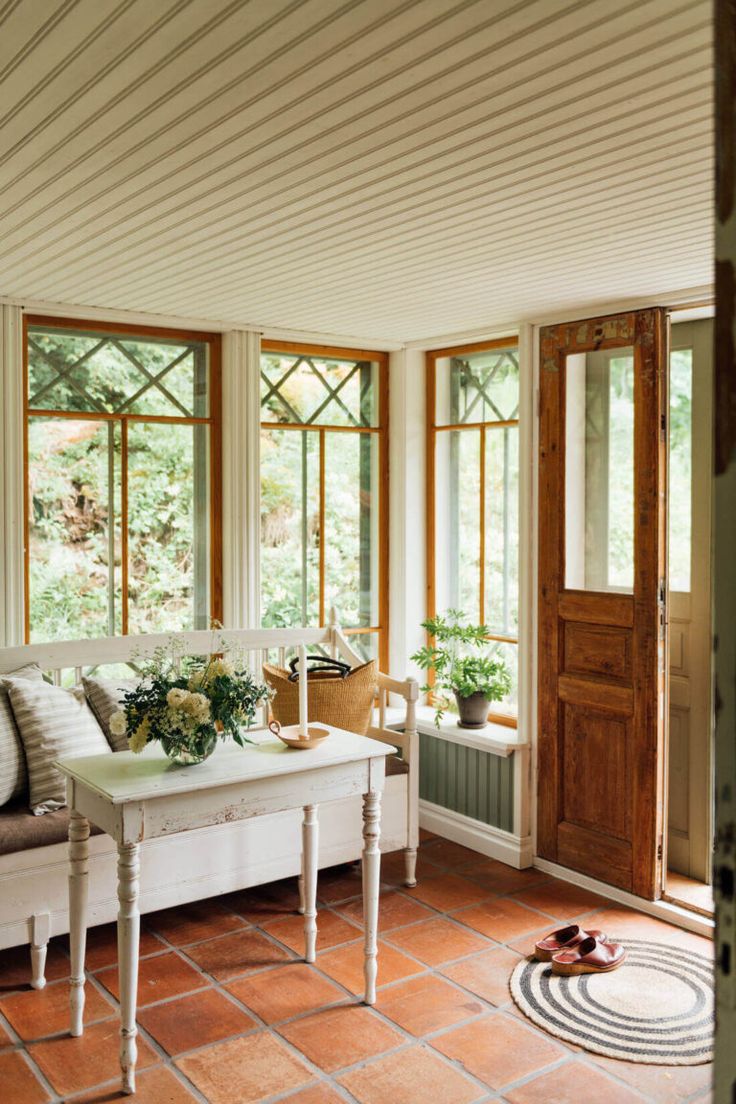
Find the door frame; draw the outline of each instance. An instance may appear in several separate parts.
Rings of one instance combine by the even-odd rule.
[[[542,568],[539,543],[540,515],[544,507],[540,458],[541,424],[540,397],[543,372],[551,356],[557,371],[562,348],[571,352],[633,344],[634,335],[642,344],[645,368],[637,374],[637,389],[654,386],[661,431],[647,439],[645,447],[650,453],[659,478],[646,489],[645,500],[658,511],[658,531],[655,551],[656,573],[651,570],[652,556],[646,565],[640,556],[634,608],[643,619],[652,617],[654,624],[644,661],[647,678],[655,680],[658,689],[655,709],[639,695],[635,718],[638,728],[654,724],[657,736],[642,757],[641,769],[648,771],[654,780],[654,794],[635,793],[634,815],[638,830],[632,836],[632,893],[654,900],[661,895],[664,846],[663,829],[665,813],[666,679],[667,662],[661,582],[667,578],[666,511],[662,508],[666,485],[666,423],[660,419],[667,409],[667,372],[661,372],[656,380],[647,379],[646,363],[668,363],[666,308],[640,308],[652,311],[650,332],[642,331],[637,311],[630,309],[621,313],[555,323],[545,329],[535,327],[534,356],[537,413],[533,446],[535,477],[534,546],[535,585],[533,589],[536,645],[533,663],[535,752],[534,757],[534,816],[535,854],[539,852],[540,839],[549,854],[546,861],[557,862],[557,846],[550,847],[552,836],[549,815],[546,824],[540,816],[540,794],[544,785],[548,795],[557,793],[558,777],[541,779],[539,769],[539,746],[542,739],[540,721],[543,671],[540,662],[543,634],[550,631],[550,617],[541,604]],[[564,527],[553,522],[549,530],[560,548]],[[557,640],[558,622],[555,612],[554,634]],[[556,811],[558,802],[556,795],[551,805]],[[559,465],[563,480],[565,466]]]
[[[696,357],[705,355],[704,346],[710,342],[704,333],[697,332],[691,346],[671,339],[669,351],[682,347],[693,347],[692,424],[693,455],[697,441],[704,472],[699,472],[707,489],[707,498],[701,498],[695,487],[692,499],[691,585],[687,607],[690,630],[688,641],[691,655],[701,652],[701,666],[696,670],[691,666],[689,674],[689,716],[690,732],[688,755],[688,861],[691,878],[709,885],[712,881],[714,789],[712,736],[714,717],[712,678],[712,618],[711,599],[712,577],[712,531],[713,519],[712,486],[713,444],[712,436],[714,363],[711,356],[708,388],[696,388]],[[687,325],[710,321],[715,326],[713,314],[700,317],[677,318],[677,309],[670,310],[670,325]],[[680,593],[675,591],[669,596],[671,618],[676,619],[683,606]],[[666,796],[669,790],[670,744],[666,749]],[[702,727],[700,740],[692,740],[693,720]],[[669,845],[669,814],[665,826],[665,860]],[[700,607],[701,618],[693,624],[692,610],[694,604]],[[696,568],[698,560],[707,564],[705,576],[699,575]],[[673,694],[673,685],[668,685],[668,716]],[[665,861],[663,877],[665,892],[668,865]],[[708,655],[707,671],[703,670],[703,653]],[[668,639],[672,634],[668,618]]]

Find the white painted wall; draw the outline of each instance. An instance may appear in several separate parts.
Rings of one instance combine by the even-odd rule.
[[[395,677],[413,676],[424,682],[423,676],[409,660],[409,656],[426,641],[420,623],[426,615],[426,496],[425,491],[426,475],[425,372],[423,351],[411,349],[392,352],[390,358],[389,456],[390,482],[389,617],[390,621],[389,668]]]
[[[258,628],[260,624],[260,453],[260,335],[252,331],[229,331],[223,335],[222,350],[222,453],[223,591],[223,624],[229,628]]]
[[[19,306],[0,305],[0,647],[22,643],[23,637],[24,550],[23,513],[24,488],[23,461],[23,429],[22,312]]]

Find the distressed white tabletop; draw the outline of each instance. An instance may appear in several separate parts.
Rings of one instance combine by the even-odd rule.
[[[171,763],[158,743],[149,744],[142,753],[123,752],[61,759],[54,764],[65,776],[81,783],[114,804],[140,801],[280,776],[302,773],[319,768],[389,755],[398,750],[391,745],[330,726],[330,735],[312,749],[291,749],[266,730],[251,730],[248,735],[257,743],[241,748],[230,740],[220,741],[214,753],[203,764],[182,767]]]

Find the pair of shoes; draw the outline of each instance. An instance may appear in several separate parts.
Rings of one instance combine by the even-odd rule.
[[[600,973],[613,971],[623,963],[626,957],[626,951],[622,945],[609,942],[605,933],[597,930],[587,931],[574,924],[553,932],[535,944],[535,956],[538,960],[551,962],[553,973],[566,976],[588,973]]]

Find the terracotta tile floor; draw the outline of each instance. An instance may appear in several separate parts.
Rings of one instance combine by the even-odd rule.
[[[293,879],[143,917],[139,1009],[138,1104],[259,1104],[282,1101],[295,1104],[479,1104],[494,1101],[510,1104],[703,1104],[710,1099],[710,1067],[647,1067],[590,1055],[548,1035],[527,1021],[509,1000],[508,977],[519,957],[529,951],[536,935],[570,918],[619,934],[672,942],[711,953],[711,943],[533,871],[516,871],[451,842],[423,833],[417,889],[402,889],[403,860],[398,854],[384,857],[377,1005],[369,1010],[355,998],[362,988],[360,877],[354,866],[320,874],[320,933],[316,966],[300,962],[301,928]],[[119,1099],[117,1067],[117,982],[114,926],[110,925],[89,932],[86,1034],[75,1041],[66,1034],[69,964],[65,939],[55,940],[49,950],[48,987],[40,993],[28,989],[28,948],[0,952],[0,1099],[3,1104],[102,1104]]]

